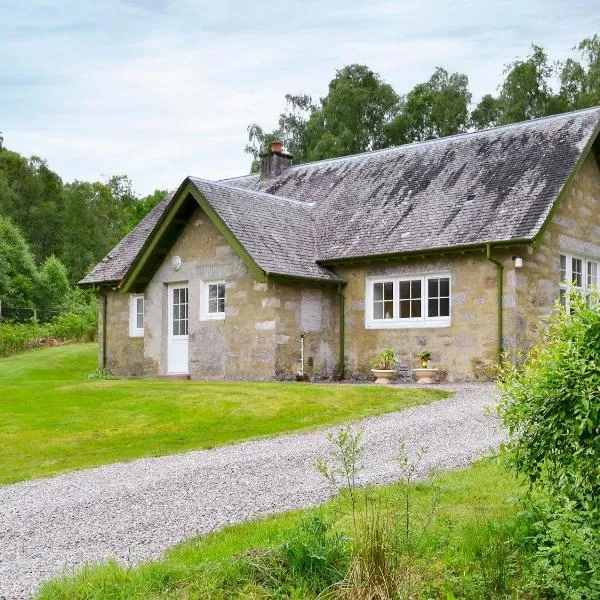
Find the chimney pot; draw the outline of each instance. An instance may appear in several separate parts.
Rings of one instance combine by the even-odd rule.
[[[265,151],[259,155],[260,161],[260,175],[262,180],[271,179],[279,176],[284,170],[292,165],[293,158],[291,154],[283,151],[282,143],[278,141],[274,141],[271,145],[270,151]]]

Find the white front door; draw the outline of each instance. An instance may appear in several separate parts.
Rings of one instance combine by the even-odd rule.
[[[188,289],[187,285],[181,284],[171,284],[168,290],[168,316],[169,320],[168,335],[168,374],[188,374]]]

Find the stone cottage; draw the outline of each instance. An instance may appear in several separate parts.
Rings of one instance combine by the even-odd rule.
[[[301,338],[305,372],[314,378],[368,376],[370,358],[389,346],[412,368],[418,353],[426,348],[450,380],[489,377],[504,350],[524,349],[536,341],[539,318],[548,314],[570,286],[584,290],[597,284],[600,259],[600,107],[486,130],[330,160],[294,165],[291,156],[276,145],[261,157],[261,173],[216,182],[188,176],[174,193],[170,193],[80,283],[99,290],[99,365],[126,375],[185,376],[200,379],[254,379],[292,378],[301,368]]]

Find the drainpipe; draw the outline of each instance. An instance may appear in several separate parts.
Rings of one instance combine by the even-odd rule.
[[[346,282],[339,282],[338,285],[339,309],[339,374],[342,379],[345,377],[345,304],[344,287],[346,286]]]
[[[304,333],[300,336],[301,350],[301,365],[300,374],[302,378],[304,375],[304,343],[305,333]]]
[[[497,348],[498,356],[498,365],[502,366],[504,357],[503,334],[503,272],[504,268],[501,262],[491,255],[491,246],[488,242],[486,245],[486,259],[496,265],[497,269],[497,307],[498,315],[497,320],[498,334]]]
[[[106,360],[107,332],[107,295],[104,293],[101,294],[102,302],[102,329],[101,333],[102,355],[102,363],[101,368],[105,370],[107,362]]]

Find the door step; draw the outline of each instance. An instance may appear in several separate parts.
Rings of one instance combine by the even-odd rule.
[[[168,374],[166,375],[159,375],[158,378],[159,379],[178,381],[189,380],[192,378],[189,374]]]

